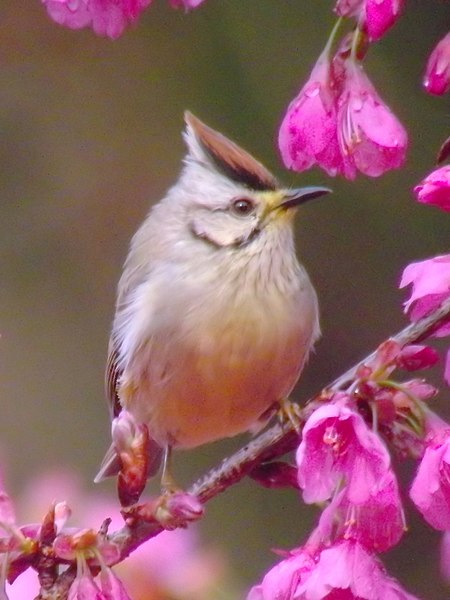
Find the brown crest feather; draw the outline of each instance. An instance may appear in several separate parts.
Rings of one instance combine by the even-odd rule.
[[[261,191],[278,189],[279,185],[275,177],[258,161],[243,149],[220,133],[207,126],[190,112],[186,110],[185,115],[185,121],[192,129],[201,146],[213,162],[217,169],[230,178],[252,189]]]

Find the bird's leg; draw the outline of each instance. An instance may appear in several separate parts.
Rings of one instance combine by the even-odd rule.
[[[298,433],[300,433],[301,415],[301,410],[298,404],[292,401],[287,398],[281,398],[279,402],[278,416],[282,424],[288,422],[290,423],[294,430]]]
[[[163,466],[161,478],[161,489],[164,494],[173,493],[181,490],[180,486],[176,483],[174,478],[172,474],[172,445],[166,445],[164,449],[163,460]]]

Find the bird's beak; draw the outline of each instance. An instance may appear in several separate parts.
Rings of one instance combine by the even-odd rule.
[[[291,208],[296,207],[308,201],[322,196],[333,192],[330,188],[310,186],[310,187],[298,188],[291,190],[286,195],[283,200],[277,207],[287,210]]]

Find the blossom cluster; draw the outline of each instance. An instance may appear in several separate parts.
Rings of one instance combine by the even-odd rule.
[[[72,29],[80,29],[86,27],[91,27],[97,35],[104,36],[114,39],[120,37],[128,25],[137,21],[143,11],[151,4],[153,0],[42,0],[50,17],[56,22]],[[204,0],[169,0],[173,8],[183,8],[187,10],[195,8],[201,4]]]
[[[348,179],[354,179],[358,171],[372,177],[377,177],[389,170],[401,167],[405,162],[408,140],[406,129],[380,96],[363,69],[363,60],[371,43],[378,40],[396,23],[402,12],[403,0],[337,0],[334,11],[342,18],[354,18],[356,25],[354,31],[343,39],[335,55],[331,57],[331,51],[340,21],[336,25],[325,48],[314,67],[308,80],[288,107],[279,131],[278,142],[284,165],[296,171],[302,171],[316,165],[332,176],[341,175]],[[437,44],[429,59],[424,80],[424,87],[429,93],[442,94],[450,88],[450,33]]]
[[[42,553],[57,566],[57,573],[61,573],[70,565],[74,566],[75,576],[66,596],[71,600],[126,600],[144,598],[148,600],[207,600],[223,578],[226,568],[223,556],[214,548],[201,547],[198,531],[194,528],[163,532],[146,542],[126,561],[111,569],[120,559],[120,546],[104,525],[98,528],[108,514],[108,527],[117,530],[124,524],[115,500],[102,494],[86,494],[70,472],[41,473],[31,482],[23,495],[25,502],[18,509],[29,518],[36,519],[47,509],[47,513],[42,521],[24,525],[18,525],[15,506],[1,483],[0,487],[0,598],[12,600],[27,600],[38,595],[40,586],[35,568]],[[66,501],[52,504],[52,498],[62,495],[70,497],[78,509],[75,518],[84,522],[84,527],[68,526],[68,519],[75,520]]]
[[[392,599],[411,600],[415,598],[386,573],[378,555],[400,542],[406,526],[398,482],[391,461],[389,446],[400,455],[420,459],[417,471],[409,491],[410,498],[430,526],[443,532],[441,571],[450,581],[450,425],[429,409],[428,402],[438,391],[421,378],[400,382],[391,379],[395,368],[409,372],[435,365],[440,358],[435,350],[429,346],[411,345],[402,348],[392,339],[380,347],[371,363],[359,368],[356,379],[344,390],[323,399],[328,402],[317,408],[305,423],[296,457],[298,485],[305,503],[316,503],[323,507],[317,526],[303,545],[289,552],[249,593],[247,600],[317,600],[335,598],[366,600]],[[401,165],[405,157],[406,134],[399,122],[379,97],[363,71],[358,49],[362,35],[366,43],[379,39],[400,15],[401,3],[395,0],[376,2],[369,0],[338,0],[335,10],[342,16],[357,18],[357,27],[350,42],[351,50],[343,43],[334,58],[330,58],[330,41],[318,60],[309,80],[289,107],[280,129],[279,142],[285,165],[300,171],[317,164],[331,175],[341,174],[352,180],[358,171],[374,177]],[[403,271],[399,287],[411,286],[411,294],[403,306],[412,322],[427,316],[450,298],[450,254],[411,263]],[[450,166],[444,165],[434,170],[413,188],[417,201],[450,212]],[[428,61],[424,83],[427,92],[440,95],[450,88],[450,37],[449,33],[438,44]],[[432,336],[439,337],[450,336],[450,321],[447,317],[435,327]],[[450,157],[450,142],[448,138],[439,152],[438,161],[442,162]],[[443,369],[444,380],[450,387],[450,350]],[[293,475],[289,472],[289,486]]]
[[[450,425],[435,414],[427,403],[438,391],[423,379],[412,379],[399,383],[391,378],[395,368],[409,372],[433,366],[439,361],[439,354],[430,346],[410,345],[402,348],[392,339],[380,346],[371,363],[359,368],[356,378],[347,389],[322,398],[326,403],[316,409],[305,423],[297,453],[297,481],[305,503],[315,503],[324,507],[315,529],[302,546],[286,553],[285,558],[268,572],[260,583],[250,590],[247,600],[317,600],[335,598],[366,600],[392,599],[411,600],[415,598],[387,573],[378,556],[400,542],[406,527],[399,487],[388,450],[389,446],[401,456],[412,456],[420,461],[408,495],[429,525],[443,532],[441,568],[443,576],[450,580]],[[426,317],[450,298],[450,254],[411,263],[404,269],[400,282],[400,288],[411,286],[411,292],[403,308],[413,322]],[[434,170],[413,189],[419,203],[433,205],[450,212],[450,166],[444,165]],[[326,88],[326,80],[322,78],[322,85],[315,95],[301,94],[299,108],[321,101],[318,97]],[[450,318],[440,321],[431,334],[436,337],[450,336]],[[329,72],[330,64],[323,55],[319,60],[314,77]],[[302,158],[310,166],[316,159],[324,168],[326,153]],[[323,128],[323,136],[328,135],[327,122],[322,113],[322,121],[315,121],[310,114],[308,122]],[[444,380],[450,387],[450,350],[443,369]],[[448,159],[450,152],[448,139],[439,152],[439,160]],[[292,485],[292,471],[285,471],[288,485]],[[273,469],[269,476],[275,481]],[[442,42],[437,51],[442,54]],[[445,74],[441,63],[439,72]]]
[[[396,369],[408,373],[434,366],[440,358],[432,347],[420,345],[402,346],[391,339],[379,348],[372,360],[358,369],[356,377],[346,389],[323,395],[322,402],[305,423],[297,452],[295,470],[278,465],[259,470],[259,478],[268,477],[274,486],[283,481],[300,489],[304,502],[323,507],[315,529],[301,546],[292,550],[251,589],[246,600],[321,600],[343,598],[350,600],[412,600],[416,599],[388,574],[379,556],[400,543],[407,526],[398,482],[391,459],[391,451],[418,460],[417,470],[409,490],[410,498],[427,523],[443,533],[442,572],[450,580],[450,426],[430,409],[429,402],[438,391],[420,377],[398,382],[391,377]],[[406,128],[382,98],[364,70],[364,60],[372,44],[381,40],[402,15],[405,0],[337,0],[334,9],[339,19],[310,76],[288,108],[279,130],[278,143],[285,166],[299,172],[317,165],[330,175],[354,179],[359,172],[374,178],[405,164],[408,141]],[[70,511],[65,503],[55,505],[41,524],[17,526],[10,498],[3,492],[0,498],[0,557],[3,588],[33,566],[43,546],[49,550],[57,564],[75,564],[77,573],[69,592],[69,599],[127,600],[128,592],[111,567],[120,560],[120,548],[111,542],[106,530],[67,528],[65,523]],[[115,423],[113,435],[123,465],[131,465],[119,475],[119,495],[122,507],[132,507],[135,515],[145,518],[145,510],[155,513],[166,526],[176,517],[185,522],[197,519],[203,507],[188,495],[172,496],[169,503],[133,508],[144,486],[148,469],[142,431],[137,429],[124,413]],[[153,0],[42,0],[53,20],[72,29],[90,27],[99,35],[118,38],[128,25],[136,21]],[[411,293],[403,308],[413,322],[425,317],[450,298],[450,254],[411,263],[404,269],[399,287],[411,286]],[[423,86],[428,93],[441,96],[450,90],[450,33],[445,34],[435,47],[426,64]],[[432,170],[414,189],[417,201],[450,212],[450,164]],[[169,0],[173,7],[196,9],[204,0]],[[432,334],[437,337],[450,336],[450,320],[439,323]],[[342,22],[351,23],[351,31],[335,42]],[[445,380],[450,386],[450,351],[443,370]],[[450,156],[448,140],[440,153],[440,163]]]
[[[363,600],[377,600],[381,598],[411,600],[416,597],[403,590],[399,583],[387,574],[378,556],[397,544],[405,533],[406,525],[399,487],[388,449],[387,442],[400,453],[422,458],[409,495],[429,524],[439,529],[450,530],[450,490],[448,474],[450,427],[429,409],[426,402],[436,394],[435,388],[420,379],[412,379],[399,384],[390,378],[395,368],[409,372],[432,366],[438,361],[438,354],[431,347],[416,345],[401,347],[391,339],[379,348],[371,364],[360,367],[355,380],[348,390],[335,393],[313,412],[305,424],[296,456],[298,483],[304,502],[325,505],[316,527],[304,545],[287,553],[286,558],[269,572],[260,584],[252,588],[246,600],[318,600],[335,597]]]

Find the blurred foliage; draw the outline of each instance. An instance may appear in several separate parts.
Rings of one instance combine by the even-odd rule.
[[[428,52],[450,26],[449,2],[410,0],[404,16],[386,38],[371,48],[366,68],[380,94],[406,125],[412,141],[407,166],[378,180],[330,181],[319,171],[298,175],[283,171],[273,140],[285,107],[301,85],[324,44],[333,22],[331,3],[296,0],[207,0],[201,8],[189,14],[171,10],[163,0],[154,3],[138,24],[116,42],[95,37],[91,31],[70,31],[51,23],[39,1],[3,0],[0,9],[0,115],[2,132],[0,150],[1,342],[1,441],[9,478],[17,488],[42,465],[66,464],[78,468],[90,480],[109,442],[109,424],[103,397],[103,368],[116,287],[129,239],[147,211],[177,177],[184,149],[180,135],[185,107],[250,150],[289,184],[326,183],[335,189],[333,197],[306,205],[298,219],[298,249],[315,283],[321,301],[323,336],[294,396],[299,399],[307,397],[405,323],[397,283],[405,263],[448,251],[448,220],[436,209],[415,205],[410,188],[432,167],[436,152],[450,130],[449,98],[432,98],[421,91],[420,81]],[[227,549],[244,587],[257,580],[265,568],[277,560],[269,548],[298,546],[314,519],[315,510],[303,507],[294,491],[265,491],[249,480],[209,504],[203,529]],[[437,576],[437,537],[414,518],[408,538],[388,559],[389,567],[412,591],[431,600],[444,597]],[[245,437],[178,454],[179,479],[188,482],[241,444]],[[443,413],[449,415],[445,389],[439,402]],[[410,479],[412,465],[407,465],[405,486]]]

